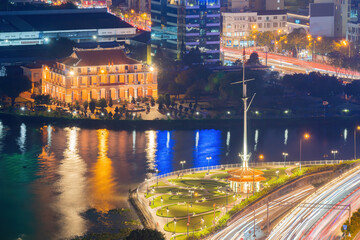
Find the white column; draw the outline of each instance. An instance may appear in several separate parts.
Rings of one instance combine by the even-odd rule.
[[[135,100],[138,96],[138,88],[136,88],[138,87],[134,88],[134,94]]]

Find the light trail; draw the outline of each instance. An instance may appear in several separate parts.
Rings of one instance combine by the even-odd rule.
[[[240,216],[234,220],[231,221],[230,225],[221,231],[217,233],[210,238],[212,240],[229,239],[233,240],[238,239],[253,239],[253,224],[254,220],[253,211],[250,211],[243,216]],[[306,186],[276,199],[278,201],[298,201],[304,198],[312,192],[314,188],[311,186]],[[264,205],[256,209],[255,213],[256,213],[255,217],[256,223],[257,236],[259,236],[259,233],[265,235],[261,232],[260,227],[261,223],[266,222],[266,217],[267,207],[268,206]],[[269,216],[277,213],[282,212],[284,207],[279,204],[281,203],[277,203],[269,205]]]
[[[318,239],[320,235],[322,239],[329,239],[325,236],[331,237],[333,232],[336,231],[346,218],[346,212],[342,212],[337,210],[331,209],[318,208],[314,205],[313,207],[305,208],[299,204],[286,216],[282,220],[273,230],[270,234],[267,239],[279,240],[284,239]],[[311,195],[305,200],[302,202],[321,204],[337,204],[346,205],[354,202],[357,198],[356,205],[360,205],[358,197],[360,193],[359,185],[360,181],[360,173],[359,166],[344,175],[335,179],[321,188],[315,193]],[[332,221],[334,224],[330,225]],[[336,217],[340,214],[339,218]]]

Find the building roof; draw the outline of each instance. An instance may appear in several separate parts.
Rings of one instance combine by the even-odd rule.
[[[228,171],[229,174],[233,176],[237,176],[244,177],[250,176],[252,177],[253,175],[258,176],[264,174],[262,171],[249,168],[243,169],[245,168],[239,168],[241,169],[237,169]]]
[[[21,12],[22,11],[16,13],[18,14],[8,15],[0,13],[1,31],[12,32],[39,31],[71,30],[76,29],[96,29],[119,28],[133,28],[132,26],[119,18],[111,14],[104,11],[86,11],[78,10],[76,11],[70,10],[68,11],[46,11],[45,13],[41,13],[38,11],[31,11],[32,14]]]
[[[257,11],[257,15],[285,15],[287,14],[287,10],[259,10],[261,11]]]
[[[257,182],[264,181],[267,179],[261,176],[255,176],[255,178],[251,177],[234,178],[228,178],[229,181],[238,182]]]
[[[63,59],[59,60],[59,62],[69,66],[79,67],[90,66],[118,65],[126,64],[128,65],[137,64],[141,63],[126,56],[122,49],[118,48],[102,49],[104,48],[97,48],[95,49],[74,49],[74,52],[70,56]]]

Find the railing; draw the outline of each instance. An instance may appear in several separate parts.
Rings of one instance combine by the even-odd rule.
[[[149,203],[144,202],[142,198],[139,195],[139,189],[148,188],[150,184],[155,182],[162,178],[173,176],[178,176],[181,174],[194,173],[199,171],[203,171],[219,169],[224,169],[239,168],[243,165],[240,163],[235,164],[228,164],[218,165],[206,167],[192,168],[181,170],[176,171],[160,175],[156,175],[149,179],[147,179],[138,186],[136,190],[136,197],[139,202],[144,206]],[[287,162],[281,161],[283,162],[255,162],[249,163],[249,167],[256,167],[277,166],[281,167],[290,166],[298,166],[299,162],[292,161]],[[327,165],[338,164],[344,162],[351,161],[353,160],[316,160],[312,161],[301,161],[302,165]],[[160,230],[157,223],[147,207],[142,208],[149,216],[150,220],[156,229]]]
[[[181,170],[179,170],[172,172],[160,175],[155,176],[150,179],[148,179],[148,181],[152,181],[170,176],[174,176],[182,174],[193,173],[200,171],[213,170],[218,169],[222,169],[239,168],[243,165],[240,163],[236,164],[230,164],[218,165],[206,167],[192,168]],[[281,167],[292,166],[298,166],[300,162],[292,161],[287,162],[281,161],[283,162],[255,162],[249,163],[249,167],[256,167],[277,166]],[[351,160],[315,160],[313,161],[302,161],[301,164],[304,165],[326,165],[337,164],[348,161],[353,161]]]

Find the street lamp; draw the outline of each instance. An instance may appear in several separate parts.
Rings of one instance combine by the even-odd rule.
[[[168,223],[168,218],[169,210],[167,206],[166,210],[167,214],[167,225]]]
[[[209,163],[212,158],[211,155],[210,157],[206,157],[206,158],[208,161],[208,171],[207,175],[209,175]]]
[[[286,167],[286,159],[288,155],[288,153],[284,152],[282,154],[284,157],[284,167]]]
[[[161,199],[161,211],[160,215],[162,216],[162,212],[163,200],[162,195],[160,201]]]
[[[349,42],[346,40],[342,40],[341,43],[344,47],[348,46],[349,54],[348,52],[349,55],[349,59],[351,55],[350,52],[350,42]]]
[[[175,240],[176,227],[176,218],[174,216],[174,238]]]
[[[182,166],[182,172],[183,170],[184,164],[187,162],[184,160],[182,161],[180,161],[180,163]]]
[[[301,162],[302,158],[301,160],[302,156],[302,143],[303,139],[306,140],[310,138],[310,135],[307,133],[305,133],[300,139],[300,152],[299,150],[300,154],[299,153],[300,157],[299,161],[300,169],[300,173],[301,171]]]
[[[154,170],[156,171],[157,183],[157,187],[158,185],[158,174],[159,170],[158,169]]]
[[[279,170],[276,171],[277,176],[277,180],[279,177]]]
[[[331,152],[334,156],[334,159],[335,161],[335,157],[338,152],[337,150],[332,150]]]
[[[354,130],[354,157],[355,161],[357,157],[356,154],[357,156],[356,152],[357,154],[356,149],[356,138],[357,134],[356,136],[357,131],[359,131],[360,130],[360,126],[357,126]]]

